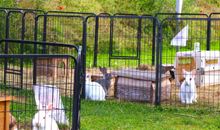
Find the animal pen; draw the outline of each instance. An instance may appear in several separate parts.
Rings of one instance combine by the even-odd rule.
[[[105,105],[114,102],[121,104],[128,102],[135,103],[160,105],[164,107],[170,106],[175,107],[191,107],[195,109],[210,108],[219,109],[220,88],[219,85],[219,66],[220,62],[219,45],[219,13],[214,13],[209,15],[203,14],[181,14],[159,13],[154,16],[148,15],[122,14],[114,14],[102,13],[97,15],[93,13],[67,12],[52,11],[46,12],[39,10],[24,9],[0,8],[0,38],[1,42],[0,69],[1,73],[0,78],[0,97],[3,97],[7,103],[7,119],[4,123],[4,129],[9,128],[10,118],[9,111],[15,117],[18,129],[32,129],[36,123],[41,122],[37,120],[33,120],[39,117],[35,114],[41,111],[50,113],[51,120],[54,120],[60,129],[76,129],[83,128],[88,123],[94,123],[91,121],[84,122],[88,116],[86,110],[90,108],[89,104],[94,106],[94,113],[101,110]],[[195,82],[196,91],[188,92],[197,95],[196,102],[188,104],[181,101],[180,95],[187,92],[180,90],[187,78],[185,71],[190,73],[195,71],[189,79]],[[99,94],[105,96],[99,99]],[[0,114],[6,112],[0,109]],[[88,90],[94,87],[94,90],[88,91]],[[105,100],[103,101],[92,101],[94,100]]]

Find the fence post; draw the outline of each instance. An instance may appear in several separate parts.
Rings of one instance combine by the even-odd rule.
[[[24,39],[25,39],[25,20],[26,12],[25,12],[23,13],[22,14],[22,27],[21,34],[22,32],[21,37],[22,42]],[[20,68],[21,80],[20,78],[21,86],[21,90],[23,87],[23,58],[21,58],[20,61]],[[21,45],[20,52],[22,55],[24,51],[24,44],[23,42],[21,44],[20,47]]]
[[[94,50],[94,54],[93,67],[97,67],[97,60],[98,46],[98,37],[99,31],[98,33],[99,27],[99,16],[96,15],[95,20],[95,37]]]
[[[43,41],[46,41],[47,31],[47,14],[44,14],[44,21],[43,25],[44,23],[43,32]],[[43,45],[43,52],[41,53],[45,54],[46,52],[46,45]]]
[[[156,20],[157,19],[153,18],[153,31],[152,44],[152,64],[154,67],[155,63],[155,51],[156,37],[156,26],[157,28],[156,24]]]
[[[8,39],[9,37],[9,22],[10,12],[7,12],[6,19],[6,31],[5,29],[6,33],[5,31],[6,35],[5,33],[5,39]],[[4,61],[4,84],[6,85],[7,76],[7,72],[6,74],[8,63],[7,58],[5,58]],[[9,42],[5,41],[5,45],[4,54],[8,54],[8,43]]]
[[[81,45],[78,50],[78,56],[75,69],[74,76],[75,74],[74,79],[74,97],[73,102],[72,113],[73,111],[72,118],[72,130],[79,130],[80,128],[80,92],[82,85],[83,84],[80,84],[84,82],[81,82],[81,62],[82,64],[81,60],[82,61],[81,57],[82,53],[81,54],[82,49],[81,51]]]
[[[140,65],[140,61],[141,49],[141,39],[142,35],[141,37],[142,29],[142,16],[141,16],[139,17],[138,18],[138,24],[137,37],[137,53],[138,61],[138,65]]]
[[[110,17],[110,39],[109,52],[109,68],[111,65],[111,60],[112,54],[113,52],[112,53],[113,47],[113,25],[114,27],[113,23],[114,25],[114,19],[111,15]]]
[[[207,44],[206,49],[209,50],[210,50],[210,46],[211,34],[211,20],[210,15],[207,20]]]
[[[87,24],[88,16],[85,20],[83,17],[83,30],[82,45],[82,93],[81,98],[85,99],[85,81],[86,67],[86,44],[87,38],[86,40],[87,34]]]
[[[37,72],[36,68],[37,70],[36,65],[36,58],[33,58],[33,85],[36,85],[36,73],[37,75],[36,70]],[[37,36],[38,30],[38,18],[40,17],[36,16],[35,18],[35,22],[34,37],[34,41],[37,41],[37,38],[38,34]],[[34,54],[37,54],[37,45],[35,42],[34,47]]]
[[[162,58],[162,25],[157,22],[158,30],[157,38],[156,53],[156,82],[155,97],[155,105],[158,106],[160,105],[161,97],[161,74]]]

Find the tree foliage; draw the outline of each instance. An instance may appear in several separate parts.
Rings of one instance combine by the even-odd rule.
[[[175,12],[175,8],[176,0],[1,0],[0,2],[0,6],[3,7],[13,7],[28,8],[48,10],[59,10],[58,6],[62,6],[64,11],[86,12],[91,12],[98,13],[105,12],[113,14],[116,13],[120,13],[141,14],[150,14],[154,15],[155,13],[162,12]],[[187,12],[194,13],[198,12],[201,10],[200,6],[207,6],[208,8],[208,4],[212,5],[213,6],[219,6],[220,4],[217,0],[208,0],[206,5],[203,4],[205,3],[201,0],[184,0],[183,8],[183,12]]]

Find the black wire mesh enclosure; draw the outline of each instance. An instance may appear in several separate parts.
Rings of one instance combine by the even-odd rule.
[[[160,105],[164,107],[174,107],[178,108],[183,107],[185,108],[219,110],[219,64],[218,13],[214,13],[209,16],[205,14],[157,14],[157,18],[148,15],[140,16],[129,14],[122,14],[110,15],[105,13],[94,16],[89,16],[87,24],[86,78],[86,82],[85,89],[90,86],[99,83],[103,88],[103,90],[96,90],[98,96],[99,94],[99,99],[90,97],[89,92],[85,92],[85,100],[82,100],[81,112],[82,128],[86,127],[86,124],[95,121],[87,119],[92,115],[101,118],[100,122],[105,121],[105,118],[99,115],[104,113],[109,116],[120,113],[106,108],[109,107],[115,108],[114,103],[119,101],[121,106],[128,102],[132,104],[137,102],[141,104],[144,103]],[[126,111],[126,108],[121,108],[120,111]],[[88,100],[99,100],[104,102],[92,101]],[[130,115],[134,112],[128,111]],[[109,128],[107,126],[102,128]],[[92,112],[88,108],[93,110]],[[123,112],[121,114],[123,117]]]
[[[5,85],[3,82],[3,76],[1,76],[1,97],[10,97],[10,110],[6,114],[10,113],[15,117],[16,123],[18,129],[28,129],[37,128],[40,124],[39,128],[45,126],[41,123],[44,119],[44,115],[45,117],[48,115],[54,116],[54,118],[59,124],[63,124],[63,126],[68,128],[72,126],[72,111],[73,105],[71,105],[73,102],[73,91],[74,81],[73,83],[74,77],[70,76],[70,78],[65,78],[66,82],[57,81],[59,80],[55,81],[45,76],[37,76],[38,81],[33,85],[33,75],[31,69],[33,66],[33,58],[58,58],[56,59],[63,58],[70,58],[67,56],[62,56],[64,57],[59,56],[47,55],[43,56],[39,55],[35,55],[31,56],[27,55],[1,55],[1,61],[5,60],[5,59],[13,61],[9,66],[13,68],[18,68],[19,64],[15,62],[20,59],[24,60],[25,64],[23,64],[23,78],[22,89],[20,89],[21,85],[19,78],[16,73],[8,74],[7,78],[7,82]],[[48,66],[50,63],[49,61],[44,65],[40,65],[39,67],[41,75],[43,73],[49,74],[46,72],[52,69]],[[45,123],[50,123],[50,118],[46,118]],[[5,68],[1,67],[2,75]],[[3,129],[9,128],[9,125]],[[72,73],[69,74],[72,75],[74,74]],[[51,126],[47,127],[50,128]]]
[[[93,31],[88,31],[87,36],[87,65],[88,67],[86,71],[91,77],[92,82],[93,81],[102,79],[102,74],[106,75],[111,76],[107,78],[112,78],[111,87],[108,93],[110,97],[116,97],[123,100],[129,100],[150,101],[152,97],[148,97],[143,93],[142,89],[138,90],[146,97],[143,97],[137,93],[133,92],[132,88],[137,82],[132,83],[131,88],[125,86],[131,84],[123,80],[131,80],[129,79],[123,79],[133,74],[133,77],[130,77],[131,79],[140,76],[140,79],[142,74],[140,70],[143,69],[147,69],[146,66],[155,71],[145,75],[156,80],[156,67],[152,67],[157,64],[155,60],[156,54],[156,46],[155,48],[156,40],[155,34],[156,28],[156,24],[157,22],[155,18],[151,16],[140,16],[127,14],[125,15],[121,14],[117,14],[113,16],[106,14],[101,14],[97,16],[91,16],[87,18],[87,29]],[[114,85],[120,83],[122,88],[115,88]],[[106,86],[105,90],[106,89],[111,86]],[[119,77],[116,79],[117,75]],[[130,94],[133,93],[134,95]]]
[[[58,125],[59,129],[78,129],[80,128],[97,129],[99,125],[94,124],[95,120],[101,123],[107,121],[107,116],[119,114],[124,119],[127,117],[122,113],[128,111],[127,107],[137,104],[142,105],[160,105],[163,107],[168,107],[201,109],[206,108],[217,110],[219,109],[219,67],[220,61],[219,46],[219,13],[213,13],[209,15],[203,14],[193,14],[159,13],[154,16],[148,15],[124,14],[115,14],[101,13],[97,15],[93,13],[69,12],[51,11],[45,12],[40,10],[0,8],[0,41],[0,62],[0,69],[1,73],[0,78],[0,94],[11,105],[7,111],[13,115],[17,122],[18,128],[23,129],[31,129],[33,126],[33,117],[39,118],[36,114],[39,110],[55,108],[51,113],[60,113],[60,121],[57,115],[53,118]],[[45,93],[52,93],[51,97],[60,102],[61,106],[45,105],[39,103],[44,102]],[[87,124],[93,124],[93,127],[87,127]],[[57,100],[53,95],[59,95]],[[107,126],[102,129],[112,128]],[[82,51],[78,48],[82,45]],[[129,114],[134,114],[132,110]]]
[[[148,15],[139,16],[132,14],[117,14],[113,15],[102,13],[96,16],[91,16],[87,17],[87,38],[86,61],[86,71],[85,94],[85,100],[81,100],[81,128],[96,129],[102,128],[103,129],[111,129],[110,125],[102,126],[98,124],[90,127],[86,124],[91,124],[96,121],[100,122],[100,124],[108,122],[108,118],[113,122],[117,124],[117,119],[114,120],[117,116],[122,118],[127,116],[123,113],[128,108],[124,107],[126,103],[131,103],[130,105],[134,103],[145,103],[153,104],[158,101],[156,90],[158,77],[156,67],[156,63],[160,61],[156,59],[156,35],[158,22],[155,17]],[[132,115],[136,110],[128,112]],[[93,116],[98,118],[91,119]]]
[[[1,109],[1,115],[6,114],[0,119],[6,121],[1,124],[2,129],[8,129],[9,127],[16,127],[19,129],[57,129],[70,129],[74,128],[77,129],[78,125],[79,94],[80,82],[79,83],[81,67],[81,51],[79,47],[74,45],[68,44],[44,42],[29,41],[23,40],[1,40],[1,44],[9,45],[12,44],[23,44],[32,46],[39,45],[52,49],[54,51],[47,51],[47,54],[34,54],[34,51],[39,52],[34,49],[32,54],[27,54],[13,53],[9,51],[5,54],[0,54],[1,64],[0,70],[1,72],[0,80],[1,84],[0,92],[1,102],[6,101],[10,102],[7,106],[7,110]],[[58,54],[60,49],[66,52],[68,54]],[[1,108],[7,105],[2,104]],[[23,53],[27,53],[24,50]]]
[[[171,82],[171,87],[170,96],[169,100],[161,104],[174,106],[179,107],[191,107],[196,109],[209,108],[214,108],[219,109],[219,47],[217,38],[218,32],[216,28],[218,25],[218,18],[210,17],[202,17],[196,18],[192,16],[186,17],[182,16],[181,18],[168,18],[163,20],[160,27],[163,36],[161,44],[161,66],[167,66],[172,65],[174,69],[172,70],[173,76]],[[179,46],[172,45],[174,42],[178,42]]]

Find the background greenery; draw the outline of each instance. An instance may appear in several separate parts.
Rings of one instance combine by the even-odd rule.
[[[114,14],[115,13],[130,13],[135,14],[133,13],[142,14],[154,14],[158,12],[175,12],[175,4],[176,0],[1,0],[0,2],[0,6],[5,7],[12,7],[31,8],[35,9],[52,10],[58,10],[57,6],[64,6],[64,10],[67,11],[88,12],[100,13],[101,12],[106,12]],[[187,12],[196,13],[201,12],[206,13],[215,12],[219,11],[220,1],[216,0],[184,0],[183,9],[182,13],[183,12]]]
[[[103,12],[113,14],[117,13],[140,14],[138,15],[147,14],[155,15],[157,13],[162,13],[167,12],[171,13],[175,12],[175,8],[176,0],[0,0],[0,7],[10,7],[38,9],[46,11],[57,10],[79,12],[90,12],[98,14]],[[163,23],[163,62],[169,64],[173,63],[173,58],[175,55],[175,48],[169,44],[171,40],[179,30],[188,24],[190,29],[189,32],[189,39],[187,42],[187,47],[183,48],[183,50],[189,50],[193,49],[193,44],[200,41],[202,49],[206,49],[207,21],[186,21],[177,24],[175,20],[171,20]],[[54,42],[71,43],[78,45],[82,45],[82,21],[79,19],[74,19],[64,20],[53,18],[48,18],[47,31],[48,35],[46,40]],[[137,19],[135,20],[114,20],[117,25],[114,29],[114,38],[113,42],[114,48],[113,53],[117,55],[135,55],[136,53],[135,47],[137,31]],[[220,11],[220,1],[216,0],[184,0],[182,13],[203,13],[207,14]],[[99,27],[99,51],[98,59],[102,59],[97,64],[104,66],[108,66],[109,38],[109,27],[110,23],[108,18],[102,21],[100,19],[100,26],[102,23],[105,27]],[[152,34],[152,22],[147,21],[146,23],[143,23],[142,28],[143,29],[142,36],[147,36],[142,39],[141,57],[142,63],[150,64],[151,60]],[[95,26],[94,18],[90,18],[87,23],[87,66],[93,66],[94,37],[94,24]],[[20,39],[21,25],[21,14],[12,14],[10,21],[10,38]],[[33,15],[27,15],[26,23],[31,23],[26,25],[25,39],[29,40],[33,40],[34,32],[34,19]],[[220,45],[218,42],[218,31],[214,31],[219,28],[217,23],[212,32],[212,47],[218,50]],[[43,17],[40,17],[38,23],[38,40],[43,40]],[[3,28],[0,32],[0,38],[4,38],[5,32],[5,19],[4,21],[5,14],[0,13],[0,17],[3,17],[1,21],[0,28]],[[10,48],[11,52],[15,53],[19,52],[19,47],[13,44]],[[26,53],[31,53],[32,46],[25,45]],[[172,53],[165,52],[172,49]],[[124,62],[124,64],[133,64]],[[176,29],[178,25],[180,29]],[[170,60],[166,58],[171,57]],[[122,62],[119,61],[121,66]],[[122,52],[125,54],[120,54]],[[116,65],[118,65],[115,61]]]

